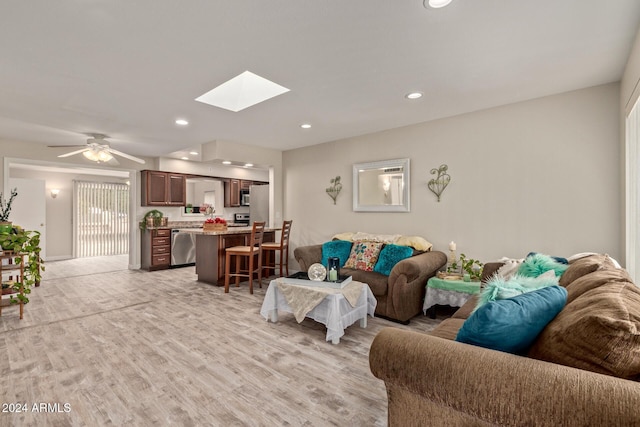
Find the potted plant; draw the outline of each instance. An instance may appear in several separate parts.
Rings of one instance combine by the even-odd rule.
[[[144,216],[142,220],[139,224],[140,230],[145,231],[149,227],[157,227],[161,225],[161,218],[163,218],[163,213],[156,209],[147,212]]]
[[[0,192],[0,233],[10,233],[12,230],[12,222],[8,221],[11,210],[12,204],[14,199],[17,195],[17,188],[11,189],[10,197],[8,201],[6,201],[2,192]]]
[[[185,212],[188,213],[193,213],[193,204],[189,203],[187,203],[185,207]]]
[[[29,302],[27,295],[31,292],[31,285],[39,285],[41,278],[41,273],[44,269],[43,265],[43,261],[40,256],[41,251],[40,244],[40,233],[37,231],[27,231],[19,227],[14,227],[11,233],[4,234],[0,234],[0,245],[4,251],[8,251],[12,252],[16,255],[15,264],[20,263],[24,256],[24,274],[20,281],[13,282],[12,289],[19,293],[21,284],[23,288],[23,294],[18,293],[10,295],[10,303],[24,302],[25,304]]]
[[[462,269],[462,272],[464,275],[468,274],[471,281],[479,281],[481,278],[483,267],[483,263],[477,260],[471,258],[467,259],[465,254],[461,253],[459,262]]]

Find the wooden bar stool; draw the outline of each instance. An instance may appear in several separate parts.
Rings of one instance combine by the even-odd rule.
[[[288,221],[284,221],[282,226],[280,242],[266,242],[262,244],[262,249],[265,254],[265,260],[263,269],[268,270],[273,270],[273,274],[276,275],[276,259],[275,255],[278,250],[280,254],[279,265],[280,277],[283,277],[283,264],[286,270],[286,276],[289,275],[288,265],[289,255],[289,239],[292,223],[291,219]],[[273,266],[271,266],[271,254],[274,253]]]
[[[251,294],[253,294],[253,277],[254,273],[258,272],[258,283],[261,284],[262,272],[262,243],[265,225],[265,222],[259,222],[255,221],[253,225],[250,241],[248,246],[238,246],[227,248],[225,252],[225,293],[229,293],[229,283],[231,275],[235,277],[235,285],[239,288],[240,277],[249,277],[249,289]],[[231,257],[236,256],[236,263],[235,273],[230,273]],[[248,257],[248,270],[241,270],[242,258]],[[253,268],[256,264],[257,258],[257,268]]]

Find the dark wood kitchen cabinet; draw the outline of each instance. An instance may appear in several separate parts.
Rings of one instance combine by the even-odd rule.
[[[171,261],[171,229],[167,228],[150,229],[142,234],[141,245],[141,267],[150,271],[169,268]]]
[[[141,172],[142,206],[184,206],[186,203],[186,176],[183,174],[169,172],[145,170]]]
[[[239,207],[241,200],[241,181],[238,179],[227,179],[224,183],[224,207]]]

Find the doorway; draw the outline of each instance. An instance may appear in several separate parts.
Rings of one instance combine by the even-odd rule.
[[[108,182],[74,181],[73,210],[74,222],[74,257],[78,258],[127,254],[129,250],[129,186],[122,183]]]

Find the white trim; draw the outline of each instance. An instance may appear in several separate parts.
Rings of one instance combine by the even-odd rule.
[[[640,190],[640,186],[638,182],[640,165],[640,103],[636,102],[636,104],[631,110],[625,120],[625,179],[626,183],[625,208],[626,212],[625,219],[625,239],[626,243],[625,254],[625,266],[635,283],[639,283],[637,259],[637,255],[640,254],[640,239],[638,234],[640,231],[638,224],[640,220],[640,210],[638,193]]]

